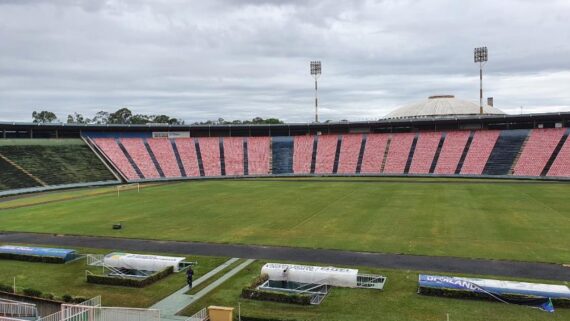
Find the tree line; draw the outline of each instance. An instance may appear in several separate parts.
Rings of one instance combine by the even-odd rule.
[[[156,123],[174,125],[184,125],[185,121],[166,115],[156,115],[134,114],[129,108],[121,108],[114,112],[98,111],[92,118],[88,118],[79,113],[75,113],[67,115],[66,123],[71,124],[143,124]],[[217,125],[240,124],[282,124],[284,122],[276,118],[270,118],[264,119],[260,117],[256,117],[251,120],[237,120],[227,121],[222,118],[200,122],[194,122],[193,125]],[[32,114],[32,119],[34,123],[48,123],[61,122],[53,111],[34,111]]]

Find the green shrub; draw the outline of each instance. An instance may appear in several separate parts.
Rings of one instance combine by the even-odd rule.
[[[307,305],[311,305],[311,296],[302,294],[290,294],[278,292],[260,290],[247,287],[243,289],[241,294],[242,298],[262,301],[267,301],[292,304]]]
[[[51,293],[45,293],[42,295],[42,299],[43,298],[50,300],[54,300],[55,299],[55,295]]]
[[[11,286],[6,285],[2,284],[0,284],[0,292],[7,292],[12,293],[13,291],[13,287]]]
[[[158,281],[159,280],[164,278],[173,273],[173,267],[169,267],[152,275],[148,277],[143,279],[127,278],[123,278],[107,276],[97,275],[87,275],[87,282],[96,284],[109,285],[121,286],[142,288]]]
[[[5,253],[0,253],[0,259],[13,260],[25,261],[30,262],[36,262],[47,263],[62,264],[66,262],[63,258],[28,255],[17,254]]]
[[[39,290],[34,289],[30,288],[25,288],[22,293],[27,296],[34,297],[38,297],[38,298],[42,297],[42,292]]]
[[[82,297],[72,297],[72,300],[71,298],[70,303],[77,303],[75,304],[81,303],[88,300],[88,298]]]
[[[66,294],[62,296],[62,300],[67,303],[70,303],[73,299],[73,297],[71,295],[67,294]]]

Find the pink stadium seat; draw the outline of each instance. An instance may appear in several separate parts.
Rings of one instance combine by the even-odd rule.
[[[205,176],[221,176],[220,154],[219,141],[219,137],[200,137],[198,139],[202,160]]]
[[[384,170],[384,173],[391,174],[403,174],[405,169],[409,154],[416,133],[399,133],[397,134],[393,134],[390,145],[386,162]]]
[[[570,136],[568,136],[557,156],[555,160],[547,174],[547,176],[570,177]]]
[[[311,166],[314,136],[295,136],[294,139],[293,165],[293,172],[296,174],[303,174],[310,173]]]
[[[317,154],[315,170],[315,173],[320,174],[331,174],[333,170],[335,155],[338,139],[338,135],[320,135],[318,137]]]
[[[540,176],[549,159],[561,138],[566,130],[566,128],[552,128],[550,129],[533,129],[529,137],[514,169],[513,175],[522,176]]]
[[[461,170],[461,174],[481,175],[484,169],[488,159],[500,134],[500,130],[480,130],[475,132],[474,136],[467,155]]]
[[[140,178],[123,152],[119,146],[114,138],[94,138],[93,141],[122,174],[129,180],[141,179]]]
[[[366,174],[379,174],[381,170],[382,162],[383,162],[388,140],[390,134],[368,134],[361,167],[361,173]]]
[[[454,174],[460,160],[465,147],[470,135],[470,131],[452,131],[447,133],[434,173],[437,174]]]
[[[442,134],[441,132],[421,132],[418,139],[409,172],[411,174],[428,174],[431,166],[438,146],[441,138]]]
[[[165,176],[165,177],[170,178],[181,177],[180,170],[170,140],[166,138],[150,138],[152,139],[147,139],[147,141]]]
[[[269,162],[270,158],[270,137],[248,137],[248,175],[265,175],[270,174]]]
[[[342,174],[355,174],[362,140],[362,134],[346,134],[348,135],[343,135],[342,140],[339,162],[337,173]]]
[[[198,165],[196,152],[194,140],[193,138],[176,138],[175,141],[176,146],[183,165],[187,177],[196,177],[200,176],[200,173]]]
[[[159,178],[160,176],[145,146],[142,138],[121,138],[120,140],[123,145],[140,170],[143,174],[146,179]]]
[[[231,176],[244,176],[244,154],[243,145],[244,137],[225,137],[223,138],[225,169],[226,175]]]

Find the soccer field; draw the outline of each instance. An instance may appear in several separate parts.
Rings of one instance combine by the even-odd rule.
[[[0,203],[0,229],[4,231],[23,231],[225,243],[258,244],[365,251],[505,259],[562,263],[570,263],[570,203],[568,199],[570,184],[541,182],[469,180],[465,179],[361,178],[308,179],[214,180],[176,183],[142,188],[139,194],[136,190],[123,191],[119,197],[108,188],[106,193],[95,194],[91,191],[63,192]],[[121,221],[125,227],[122,231],[111,230],[111,225]]]

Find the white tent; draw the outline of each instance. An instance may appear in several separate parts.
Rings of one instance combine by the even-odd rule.
[[[180,264],[187,258],[181,257],[171,257],[163,256],[147,255],[124,253],[119,253],[115,252],[109,254],[104,257],[104,265],[115,268],[120,268],[144,271],[160,271],[172,265],[174,272],[178,272]]]
[[[274,281],[287,281],[311,284],[319,284],[343,287],[357,287],[358,270],[354,269],[339,268],[333,267],[324,267],[286,264],[272,263],[266,263],[260,273],[269,275],[269,280]]]

